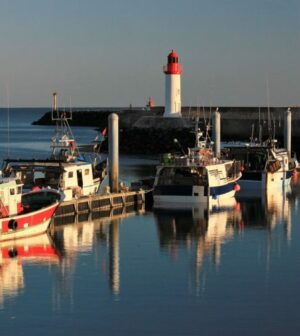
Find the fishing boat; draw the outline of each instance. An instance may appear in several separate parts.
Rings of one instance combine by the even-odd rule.
[[[242,176],[239,182],[243,193],[251,191],[255,192],[272,190],[276,190],[280,191],[289,186],[296,167],[295,158],[290,158],[286,149],[276,147],[277,141],[275,140],[269,140],[261,144],[251,143],[240,146],[230,146],[225,148],[224,152],[227,158],[239,160],[242,162]]]
[[[258,124],[256,127],[258,131],[258,137],[255,137],[255,124],[252,124],[250,142],[237,146],[226,146],[224,149],[224,155],[228,158],[242,161],[242,176],[240,180],[241,190],[242,188],[241,196],[255,196],[259,195],[264,196],[263,193],[282,192],[286,192],[291,183],[292,176],[296,177],[297,160],[295,156],[291,156],[291,112],[289,108],[285,115],[284,143],[287,148],[280,147],[275,136],[275,117],[272,118],[268,106],[268,114],[267,123],[261,120],[261,114],[259,108]],[[262,138],[264,134],[265,139]]]
[[[41,189],[22,194],[22,189],[23,185],[21,181],[15,178],[1,178],[0,183],[0,241],[2,241],[36,235],[46,232],[49,226],[51,220],[63,196],[58,191],[50,189]]]
[[[36,189],[49,188],[56,189],[63,193],[64,201],[70,200],[91,195],[104,193],[105,189],[108,184],[108,179],[106,171],[106,160],[101,161],[100,152],[101,143],[105,140],[105,136],[96,139],[94,145],[95,152],[86,154],[80,151],[76,141],[72,133],[68,120],[72,119],[72,111],[67,112],[58,110],[56,106],[56,93],[54,93],[54,100],[52,114],[52,121],[56,122],[55,132],[51,142],[51,153],[49,157],[45,159],[20,159],[8,158],[3,161],[2,173],[4,177],[14,177],[20,180],[24,186],[24,191],[28,191]]]
[[[196,204],[207,202],[214,204],[218,203],[224,199],[233,197],[239,189],[238,181],[241,177],[240,162],[236,160],[226,160],[215,157],[212,148],[212,142],[209,137],[207,128],[206,133],[204,137],[196,122],[195,131],[195,148],[188,148],[188,153],[176,154],[164,154],[157,168],[154,184],[153,198],[154,200],[154,207],[173,206],[180,206]]]

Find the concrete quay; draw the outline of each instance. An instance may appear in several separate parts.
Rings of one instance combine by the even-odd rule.
[[[160,106],[149,109],[145,108],[140,108],[120,109],[114,113],[119,114],[120,126],[120,153],[127,154],[157,154],[181,149],[173,143],[176,137],[183,148],[193,145],[194,137],[190,131],[194,126],[194,119],[199,116],[199,127],[204,130],[204,123],[208,122],[212,123],[212,114],[217,107],[182,107],[182,118],[163,118],[164,107]],[[263,132],[263,137],[267,137],[269,128],[271,127],[280,144],[283,145],[284,123],[284,114],[288,107],[230,107],[218,106],[221,117],[221,137],[222,141],[249,141],[252,131],[255,138],[258,137],[258,126],[262,124]],[[108,126],[108,117],[111,111],[106,112],[102,110],[84,111],[74,111],[72,120],[70,122],[71,125],[82,126],[82,119],[85,126],[92,126],[102,129]],[[300,145],[298,145],[300,138],[300,107],[295,107],[291,106],[292,118],[292,150],[300,153]],[[50,115],[46,114],[39,120],[34,124],[51,124]],[[102,149],[107,152],[107,144],[104,143]]]

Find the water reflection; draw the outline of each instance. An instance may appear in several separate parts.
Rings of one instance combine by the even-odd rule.
[[[96,213],[84,214],[77,216],[66,216],[59,218],[55,218],[55,226],[52,230],[51,235],[46,234],[33,237],[0,243],[0,307],[2,307],[5,297],[15,297],[25,290],[25,280],[23,268],[25,264],[33,267],[37,265],[54,265],[51,269],[51,273],[54,277],[52,290],[53,310],[59,310],[64,302],[66,301],[72,304],[74,293],[73,288],[74,276],[77,260],[80,255],[86,254],[90,256],[93,252],[93,249],[102,247],[108,252],[104,254],[102,262],[102,273],[107,275],[107,279],[112,293],[118,297],[120,290],[120,262],[119,247],[120,243],[119,232],[119,227],[123,219],[135,215],[144,213],[144,208],[142,205],[137,208],[133,207],[119,208]]]
[[[204,205],[198,207],[179,209],[155,209],[154,213],[156,220],[158,231],[160,246],[163,251],[168,251],[175,261],[180,249],[184,248],[194,252],[196,274],[200,269],[206,254],[210,255],[215,265],[219,265],[221,260],[221,248],[224,243],[233,237],[234,228],[240,219],[240,208],[235,199],[231,199],[221,207],[208,208]]]
[[[247,234],[247,230],[262,229],[266,233],[268,238],[265,244],[266,257],[268,257],[272,240],[272,235],[276,228],[279,228],[279,235],[288,242],[291,240],[291,220],[290,201],[293,199],[290,190],[284,194],[276,193],[270,193],[261,197],[242,198],[237,201],[232,198],[232,202],[220,207],[208,208],[205,206],[181,209],[154,209],[154,215],[156,220],[158,235],[161,251],[170,255],[173,261],[179,260],[179,254],[189,253],[192,259],[192,271],[194,282],[198,291],[205,277],[204,273],[211,269],[210,264],[214,265],[216,270],[220,265],[222,257],[222,250],[226,244],[230,244],[234,239],[241,239],[243,235]],[[280,243],[272,244],[272,248],[281,249]]]
[[[52,279],[51,297],[54,311],[59,311],[67,301],[72,307],[74,301],[75,291],[74,281],[80,277],[80,283],[86,283],[88,276],[83,265],[90,262],[92,255],[96,261],[90,265],[89,271],[97,273],[97,281],[103,281],[114,297],[119,298],[122,279],[130,279],[127,274],[121,274],[120,240],[124,237],[119,230],[123,219],[140,214],[144,214],[144,207],[134,208],[129,207],[109,210],[96,213],[56,218],[54,222],[55,226],[51,233],[51,238],[47,235],[39,236],[0,244],[0,303],[4,303],[5,297],[15,297],[25,290],[26,281],[23,270],[24,264],[36,265],[54,265],[50,268]],[[208,208],[204,206],[184,209],[154,209],[154,216],[160,249],[163,255],[167,255],[173,263],[182,265],[183,260],[190,270],[188,276],[197,293],[204,291],[208,274],[213,270],[218,271],[222,267],[228,266],[225,252],[227,247],[235,241],[243,242],[243,238],[251,231],[256,230],[256,236],[267,236],[266,240],[260,240],[259,244],[264,244],[263,252],[267,258],[271,250],[283,248],[280,242],[282,238],[289,243],[292,236],[290,203],[294,200],[292,193],[282,194],[269,194],[264,197],[232,199],[221,207]],[[142,271],[144,260],[136,259]],[[147,239],[145,234],[138,239]],[[145,232],[149,232],[149,227],[145,227]],[[96,286],[101,287],[101,283],[97,282]],[[272,241],[274,236],[279,239]],[[129,239],[136,239],[134,235]],[[155,243],[152,249],[156,249]]]
[[[60,259],[60,255],[48,234],[44,234],[35,237],[31,237],[22,239],[4,242],[0,243],[0,306],[2,306],[6,297],[16,297],[25,287],[25,280],[23,268],[24,266],[29,264],[34,265],[50,265],[54,264],[58,265]]]
[[[278,225],[282,225],[284,230],[286,240],[291,240],[291,202],[293,202],[294,196],[291,189],[289,189],[284,193],[270,192],[266,194],[255,197],[255,196],[239,198],[239,205],[240,203],[242,221],[241,222],[241,228],[245,227],[260,228],[265,228],[271,233]]]
[[[80,254],[85,253],[91,254],[94,247],[96,246],[98,251],[102,246],[106,251],[101,261],[102,269],[102,273],[107,274],[108,279],[111,291],[115,296],[119,295],[120,289],[120,261],[119,248],[120,242],[119,231],[119,227],[123,219],[136,215],[143,214],[145,210],[143,205],[139,205],[137,208],[133,206],[121,208],[115,208],[93,213],[89,213],[73,216],[55,218],[55,229],[52,235],[55,243],[59,248],[63,257],[61,261],[60,266],[55,297],[56,297],[56,305],[59,305],[60,298],[67,295],[72,296],[72,281],[69,274],[74,274],[77,258]]]

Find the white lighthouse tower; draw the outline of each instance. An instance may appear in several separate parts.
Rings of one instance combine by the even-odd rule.
[[[167,65],[163,69],[166,75],[165,86],[165,110],[163,116],[166,117],[181,117],[181,81],[182,67],[178,60],[179,60],[178,54],[173,50],[168,56],[168,61]]]

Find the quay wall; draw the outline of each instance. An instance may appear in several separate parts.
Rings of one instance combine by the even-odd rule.
[[[193,145],[194,141],[194,135],[190,132],[194,127],[195,118],[199,117],[199,127],[204,130],[204,123],[211,125],[212,113],[217,107],[184,107],[182,110],[182,118],[162,118],[164,107],[156,107],[151,109],[143,108],[133,108],[114,111],[119,115],[120,125],[120,152],[130,154],[157,154],[176,150],[180,150]],[[262,125],[264,139],[268,136],[270,126],[279,142],[283,146],[284,118],[284,114],[288,107],[218,107],[221,114],[221,137],[222,141],[249,141],[252,131],[255,138],[258,136],[258,124]],[[108,124],[108,116],[113,112],[110,110],[104,112],[102,107],[101,111],[74,111],[72,118],[69,122],[71,126],[88,126],[103,130]],[[291,107],[292,115],[292,151],[300,152],[300,111],[300,107]],[[47,112],[40,120],[33,122],[33,124],[44,125],[55,124],[51,120],[51,112]],[[179,148],[179,145],[174,143],[174,138],[177,138],[182,148]],[[107,151],[107,146],[104,142],[102,150]]]

